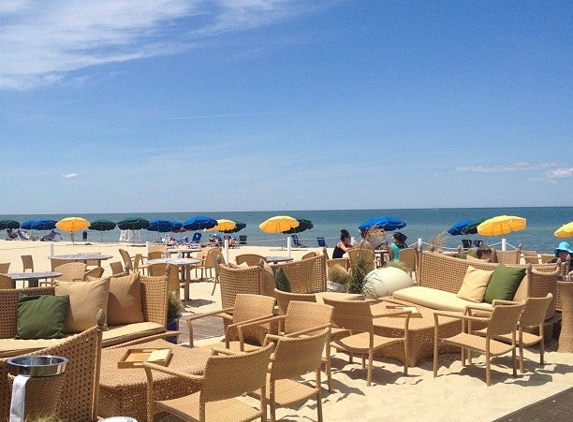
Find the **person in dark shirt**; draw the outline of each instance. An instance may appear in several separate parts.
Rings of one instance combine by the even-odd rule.
[[[341,232],[340,241],[336,245],[333,252],[332,258],[334,259],[338,258],[342,258],[345,253],[349,250],[353,248],[351,245],[351,238],[350,234],[346,229],[342,229]]]

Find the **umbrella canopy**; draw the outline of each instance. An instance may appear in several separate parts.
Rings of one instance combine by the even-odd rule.
[[[183,227],[187,229],[192,231],[197,230],[208,229],[213,227],[217,225],[217,220],[207,216],[196,216],[188,219],[183,223]]]
[[[262,231],[266,233],[282,233],[291,229],[299,226],[299,221],[292,217],[288,216],[275,216],[266,220],[262,223],[258,225]]]
[[[206,231],[216,231],[225,232],[230,230],[234,230],[236,226],[236,224],[234,221],[226,219],[219,219],[215,221],[217,221],[217,225],[216,225],[209,229],[206,229]]]
[[[462,234],[468,235],[469,234],[477,234],[478,232],[477,228],[480,224],[489,219],[489,217],[482,217],[468,223],[464,229],[462,229]]]
[[[148,228],[150,225],[149,221],[143,218],[137,217],[130,217],[132,218],[127,218],[117,222],[117,227],[121,230],[139,230]]]
[[[399,219],[392,217],[381,216],[368,220],[358,227],[361,232],[375,229],[387,231],[391,231],[405,227],[407,224],[403,221]]]
[[[20,228],[20,224],[18,221],[6,219],[2,219],[4,220],[0,220],[0,230],[11,229],[16,229]]]
[[[448,229],[448,233],[454,236],[465,234],[467,234],[463,231],[465,230],[468,224],[472,222],[472,220],[464,220],[455,224]]]
[[[39,219],[41,220],[37,220],[31,225],[31,229],[38,230],[51,230],[55,228],[56,226],[56,221],[51,219]]]
[[[573,222],[572,222],[565,224],[555,231],[554,234],[556,237],[561,238],[572,237],[573,235]]]
[[[99,219],[97,220],[91,221],[90,224],[89,229],[91,230],[95,230],[103,232],[104,231],[108,231],[112,230],[116,227],[116,223],[106,219]]]
[[[183,224],[181,222],[175,221],[171,221],[172,226],[171,231],[171,232],[178,233],[186,230],[187,229],[183,228]]]
[[[231,230],[223,230],[220,232],[225,233],[235,233],[245,228],[247,224],[239,221],[235,221],[235,227]]]
[[[519,231],[526,228],[526,219],[521,217],[503,215],[501,216],[497,216],[486,220],[480,224],[477,228],[478,233],[485,236],[503,235],[515,231]]]
[[[38,221],[36,220],[26,220],[20,224],[20,227],[23,229],[27,230],[32,229],[32,225],[36,223]]]
[[[85,229],[90,227],[90,222],[84,218],[78,217],[69,217],[61,220],[56,223],[55,227],[67,232],[73,232]]]
[[[296,227],[283,232],[285,234],[291,234],[300,233],[306,230],[309,230],[313,228],[313,224],[310,220],[304,219],[297,219],[297,220],[300,224]]]
[[[163,219],[157,219],[153,220],[149,220],[149,227],[147,227],[147,230],[152,231],[156,231],[162,233],[168,232],[172,231],[174,225],[172,221]]]

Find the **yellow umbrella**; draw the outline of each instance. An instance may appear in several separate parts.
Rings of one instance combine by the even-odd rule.
[[[218,219],[217,221],[217,225],[211,228],[207,229],[204,230],[206,231],[218,231],[222,232],[235,229],[236,225],[234,221],[226,219]]]
[[[561,238],[572,237],[573,235],[573,222],[572,222],[565,224],[555,231],[554,234],[556,237]]]
[[[69,217],[61,220],[56,223],[56,227],[64,231],[69,232],[73,232],[84,229],[90,227],[90,222],[85,219],[78,217]]]
[[[479,234],[486,236],[493,236],[506,234],[515,231],[519,231],[526,228],[526,219],[521,217],[504,215],[491,218],[478,225],[477,230]]]
[[[266,220],[259,225],[260,229],[266,233],[281,233],[283,232],[299,226],[299,221],[292,217],[288,216],[275,216]]]

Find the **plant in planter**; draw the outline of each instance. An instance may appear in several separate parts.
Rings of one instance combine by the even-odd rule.
[[[328,273],[328,279],[330,284],[328,289],[332,288],[334,292],[335,291],[339,291],[344,292],[346,291],[346,287],[349,281],[349,274],[347,270],[340,265],[336,264],[329,268]]]
[[[362,244],[352,251],[353,257],[350,262],[349,275],[349,279],[347,285],[347,292],[357,294],[365,294],[364,290],[365,278],[368,273],[373,269],[373,250],[371,245],[366,243],[367,244]]]
[[[172,331],[178,331],[179,327],[179,320],[183,313],[185,309],[182,304],[180,299],[175,291],[170,291],[168,295],[167,310],[167,320],[166,329]],[[168,337],[166,340],[173,343],[177,343],[177,337]]]

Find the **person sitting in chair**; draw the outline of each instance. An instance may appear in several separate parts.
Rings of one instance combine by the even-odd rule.
[[[342,258],[347,251],[353,248],[351,245],[351,238],[350,234],[346,229],[342,229],[341,232],[340,241],[336,245],[333,252],[332,258],[334,259],[338,258]]]
[[[559,259],[561,263],[562,262],[566,262],[569,258],[569,273],[573,272],[573,251],[570,246],[568,242],[563,241],[554,249],[555,258],[549,261],[549,263],[556,263]]]

